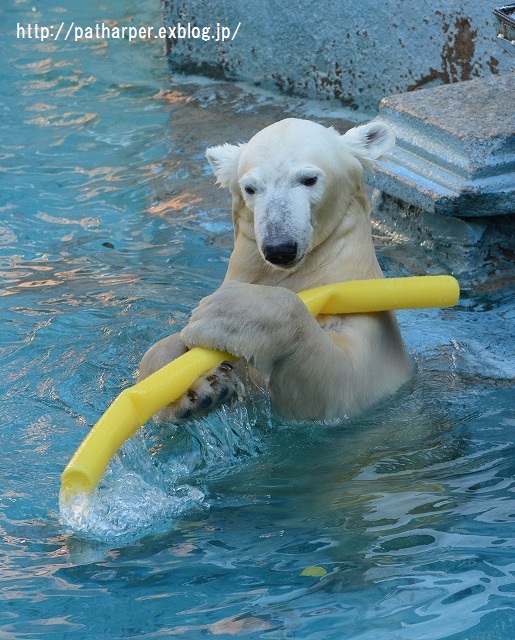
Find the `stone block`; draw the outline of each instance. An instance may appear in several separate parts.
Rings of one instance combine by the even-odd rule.
[[[392,196],[427,212],[461,217],[492,216],[515,213],[515,73],[504,76],[470,81],[386,97],[381,101],[378,118],[390,124],[396,133],[397,145],[382,158],[376,169],[367,176],[369,184]]]

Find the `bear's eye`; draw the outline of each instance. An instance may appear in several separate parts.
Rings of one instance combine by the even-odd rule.
[[[309,187],[313,186],[317,183],[318,177],[316,176],[312,176],[308,177],[305,177],[300,180],[301,184],[307,187]]]
[[[256,192],[257,191],[253,188],[249,186],[245,186],[244,188],[245,192],[249,195],[254,195]]]

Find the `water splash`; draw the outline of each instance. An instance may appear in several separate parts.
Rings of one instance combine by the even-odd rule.
[[[148,425],[127,442],[111,462],[102,481],[91,496],[81,495],[60,502],[60,516],[62,523],[73,533],[83,538],[103,543],[112,542],[128,542],[145,535],[173,528],[175,521],[190,510],[209,508],[207,484],[213,480],[228,474],[262,451],[263,443],[256,426],[259,413],[255,401],[246,405],[236,402],[222,407],[208,417],[178,425]]]

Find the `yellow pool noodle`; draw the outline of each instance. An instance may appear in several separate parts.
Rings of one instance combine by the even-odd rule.
[[[64,503],[78,495],[91,494],[102,477],[108,463],[122,445],[146,422],[159,410],[185,393],[200,376],[224,360],[235,361],[235,355],[199,348],[194,348],[145,379],[120,393],[82,442],[62,474],[61,480],[60,503]],[[326,314],[364,313],[414,308],[447,307],[455,305],[459,298],[459,285],[455,278],[448,276],[421,276],[415,277],[349,281],[327,285],[305,291],[298,294],[313,315]]]

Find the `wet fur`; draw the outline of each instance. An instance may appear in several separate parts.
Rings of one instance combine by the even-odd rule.
[[[223,145],[209,149],[206,154],[220,185],[231,190],[235,242],[223,286],[202,301],[181,333],[166,337],[151,348],[141,361],[140,374],[143,378],[195,345],[231,352],[249,364],[269,388],[273,410],[288,419],[338,421],[357,414],[396,391],[411,376],[411,365],[393,312],[313,317],[294,292],[339,281],[383,277],[373,249],[368,203],[363,180],[363,165],[378,157],[393,145],[393,134],[385,124],[375,122],[352,129],[344,135],[305,120],[287,119],[265,128],[244,145]],[[242,391],[241,372],[225,363],[199,380],[189,392],[161,414],[161,419],[171,422],[196,415]],[[276,247],[288,247],[291,264],[272,264],[265,256],[279,254],[278,261],[286,258]]]

